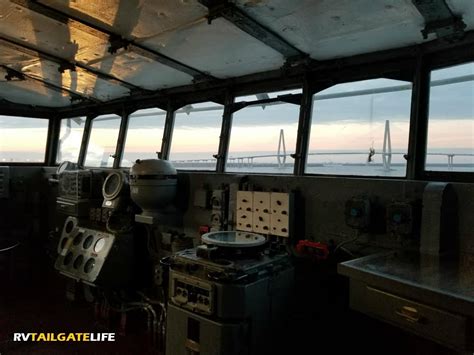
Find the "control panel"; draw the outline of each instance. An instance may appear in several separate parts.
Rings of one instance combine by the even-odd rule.
[[[129,285],[137,280],[135,266],[135,260],[133,235],[129,233],[112,233],[106,232],[102,229],[86,227],[79,224],[76,217],[71,216],[66,219],[58,245],[57,249],[58,255],[55,264],[55,268],[62,274],[73,279],[82,281],[91,285],[114,287],[118,287]]]
[[[207,315],[211,315],[213,312],[214,297],[213,286],[210,284],[202,281],[202,280],[183,275],[173,272],[172,275],[170,287],[170,299],[172,303],[189,310],[195,312]]]
[[[100,173],[96,174],[89,170],[77,170],[75,171],[65,171],[59,174],[59,186],[58,193],[60,197],[73,199],[96,198],[101,198],[101,189],[103,181],[103,177]]]
[[[115,236],[111,234],[78,226],[77,219],[73,217],[69,217],[66,221],[63,230],[58,246],[58,257],[55,264],[56,269],[70,277],[94,283],[98,277],[105,260],[115,240]]]

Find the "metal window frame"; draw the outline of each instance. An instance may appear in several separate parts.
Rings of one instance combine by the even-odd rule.
[[[234,172],[228,171],[226,169],[230,145],[231,133],[233,123],[233,114],[245,108],[263,104],[284,103],[296,105],[300,106],[300,112],[303,98],[303,93],[297,93],[295,94],[285,94],[279,95],[273,98],[268,98],[249,101],[245,101],[235,102],[235,100],[238,96],[234,94],[232,103],[230,103],[227,115],[232,116],[232,117],[227,119],[229,127],[222,129],[221,138],[226,138],[228,142],[222,143],[226,149],[225,154],[221,152],[218,154],[218,158],[223,160],[217,170],[218,173],[236,174],[241,172]],[[245,94],[245,96],[264,94],[275,92],[275,90],[263,90],[265,91],[255,91]],[[251,172],[245,171],[247,172],[242,172],[249,175],[269,175],[268,173]],[[272,173],[271,175],[291,176],[294,174],[286,174]],[[289,88],[296,90],[301,88],[301,86],[296,86]],[[276,90],[278,92],[283,90]],[[295,145],[295,152],[297,148]],[[293,159],[294,155],[292,155]]]
[[[58,128],[58,132],[56,137],[54,138],[55,140],[54,144],[55,150],[53,154],[53,159],[46,165],[51,166],[57,166],[61,163],[57,161],[57,158],[58,154],[60,147],[59,148],[59,143],[61,132],[61,125],[63,121],[63,120],[77,118],[75,117],[56,117],[52,118],[52,120],[57,121]],[[73,163],[77,163],[80,165],[79,163],[82,145],[82,143],[84,135],[84,131],[86,127],[87,117],[81,116],[77,116],[80,118],[84,118],[84,126],[83,133],[81,139],[81,145],[79,148],[79,152],[77,160]]]
[[[126,169],[129,167],[123,167],[122,164],[123,157],[125,152],[127,135],[128,135],[128,131],[131,120],[133,120],[132,115],[136,112],[143,109],[137,109],[129,110],[131,109],[125,110],[125,108],[122,114],[122,119],[120,132],[120,136],[118,139],[118,143],[116,151],[116,155],[120,150],[120,158],[116,164],[114,163],[114,169]],[[166,117],[168,117],[169,110],[163,110],[161,107],[155,106],[154,107],[142,108],[145,109],[155,108],[161,110],[166,113]],[[120,139],[124,140],[121,147],[119,147]],[[163,142],[165,132],[165,128],[163,131],[162,142]],[[161,156],[161,150],[160,152],[156,152]],[[165,119],[165,127],[166,123],[167,118]],[[126,120],[126,124],[122,121]],[[125,119],[124,115],[128,116]]]
[[[429,114],[430,95],[428,91],[427,95],[426,120],[426,128],[423,139],[424,139],[423,152],[422,151],[423,157],[421,158],[419,163],[418,174],[415,178],[416,180],[437,181],[462,182],[474,182],[474,172],[440,171],[436,171],[426,170],[425,164],[427,148],[428,138]],[[428,75],[427,84],[429,89],[430,81],[430,74],[433,71],[474,62],[474,54],[471,47],[469,51],[466,47],[466,51],[458,53],[458,55],[451,58],[448,58],[445,53],[441,53],[437,56],[432,57],[426,68]]]
[[[221,121],[221,134],[219,140],[219,144],[217,148],[217,152],[213,157],[217,159],[216,168],[212,170],[181,169],[177,169],[178,171],[193,172],[207,172],[214,173],[219,171],[219,160],[222,138],[223,137],[222,133],[224,122],[225,110],[227,97],[226,95],[223,101],[219,96],[213,96],[198,100],[174,101],[169,102],[162,143],[160,154],[161,159],[168,160],[171,152],[174,129],[176,118],[176,114],[179,109],[185,106],[200,103],[213,102],[223,106],[224,111],[222,120]]]
[[[416,58],[408,56],[399,60],[391,59],[377,63],[362,63],[353,67],[342,68],[341,70],[328,72],[324,75],[318,76],[314,75],[309,77],[309,81],[306,100],[306,108],[301,110],[304,114],[300,123],[302,125],[301,134],[303,134],[301,146],[296,154],[301,154],[301,156],[296,156],[300,161],[294,175],[301,176],[326,177],[349,178],[374,179],[399,180],[407,180],[408,162],[406,172],[404,176],[355,175],[351,174],[332,174],[312,173],[306,172],[306,168],[309,148],[310,134],[313,119],[318,119],[312,115],[313,109],[313,96],[323,90],[336,85],[349,83],[359,81],[381,79],[392,79],[410,82],[414,84],[415,71],[413,67],[416,62]],[[410,132],[413,119],[411,112],[410,114]]]
[[[49,157],[51,153],[53,148],[54,140],[50,138],[50,133],[53,129],[53,127],[51,119],[51,115],[46,115],[43,117],[31,116],[31,108],[28,116],[28,111],[22,112],[22,114],[16,114],[12,113],[11,115],[5,115],[4,113],[0,113],[0,115],[9,116],[14,116],[26,118],[48,120],[47,135],[44,150],[44,157],[43,162],[26,162],[22,161],[14,162],[4,162],[0,161],[0,166],[46,166],[49,162]]]
[[[88,117],[84,130],[79,163],[84,163],[89,141],[92,119],[100,115],[116,113],[125,104],[134,110],[153,107],[169,110],[168,102],[193,103],[211,101],[224,103],[224,112],[218,154],[218,162],[217,173],[223,173],[227,156],[231,130],[232,114],[230,107],[234,104],[233,97],[240,95],[250,95],[256,92],[266,92],[285,90],[303,86],[307,87],[303,94],[313,94],[324,88],[340,83],[384,77],[400,79],[413,82],[412,103],[410,122],[409,155],[411,159],[407,166],[407,174],[406,178],[394,177],[394,179],[461,181],[472,181],[473,174],[460,172],[433,172],[424,170],[424,156],[426,152],[426,143],[428,112],[426,98],[430,96],[426,88],[426,73],[433,70],[474,61],[472,46],[474,42],[474,31],[468,31],[460,42],[450,43],[437,40],[419,45],[321,62],[314,66],[290,68],[257,74],[210,83],[202,83],[164,90],[151,95],[137,96],[133,98],[106,103],[99,105],[95,104],[61,109],[52,109],[12,103],[4,100],[0,109],[0,114],[31,117],[32,111],[37,118],[56,120],[71,117],[84,116]],[[292,176],[303,175],[306,158],[305,146],[310,133],[308,128],[311,124],[310,108],[307,100],[300,107],[297,150],[295,154],[297,168]],[[56,138],[51,136],[48,157],[44,163],[10,163],[7,165],[45,165],[51,163]],[[372,176],[324,175],[326,177],[337,176],[346,178],[351,177],[359,178],[392,179],[388,177]],[[169,156],[172,130],[168,129],[169,141],[161,148]],[[232,93],[231,102],[228,94],[224,100],[222,93]]]

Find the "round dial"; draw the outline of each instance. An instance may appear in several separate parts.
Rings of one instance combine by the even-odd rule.
[[[97,253],[101,252],[104,248],[106,243],[105,238],[101,238],[97,240],[94,246],[94,252]]]

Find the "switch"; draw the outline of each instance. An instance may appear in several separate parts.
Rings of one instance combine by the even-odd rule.
[[[396,201],[398,202],[393,202],[387,206],[386,211],[386,216],[387,232],[397,235],[409,235],[413,234],[414,230],[415,223],[415,204],[410,202]]]
[[[370,201],[366,198],[357,198],[355,197],[346,201],[345,206],[345,221],[346,225],[355,229],[360,229],[358,230],[366,229],[369,227],[371,220],[371,208]]]

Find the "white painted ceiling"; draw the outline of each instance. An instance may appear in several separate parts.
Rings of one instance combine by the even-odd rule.
[[[191,84],[195,78],[189,73],[158,62],[134,48],[120,49],[115,53],[109,53],[109,37],[93,28],[69,21],[61,22],[29,8],[26,0],[0,0],[0,98],[11,102],[50,107],[67,107],[77,102],[70,97],[83,97],[85,101],[104,102],[129,96],[135,88],[152,91]],[[283,55],[240,29],[223,18],[218,18],[207,24],[208,9],[196,0],[107,0],[101,1],[79,0],[38,0],[41,4],[49,6],[57,11],[118,35],[137,44],[218,79],[230,78],[281,68],[285,62]],[[250,17],[288,42],[302,52],[317,60],[325,60],[417,44],[435,39],[434,33],[424,40],[421,33],[424,26],[424,18],[410,0],[233,0],[237,7]],[[468,30],[474,29],[474,0],[446,0],[453,13],[463,18]],[[75,71],[67,67],[60,71],[60,59],[75,64]],[[7,68],[24,75],[10,76]]]

